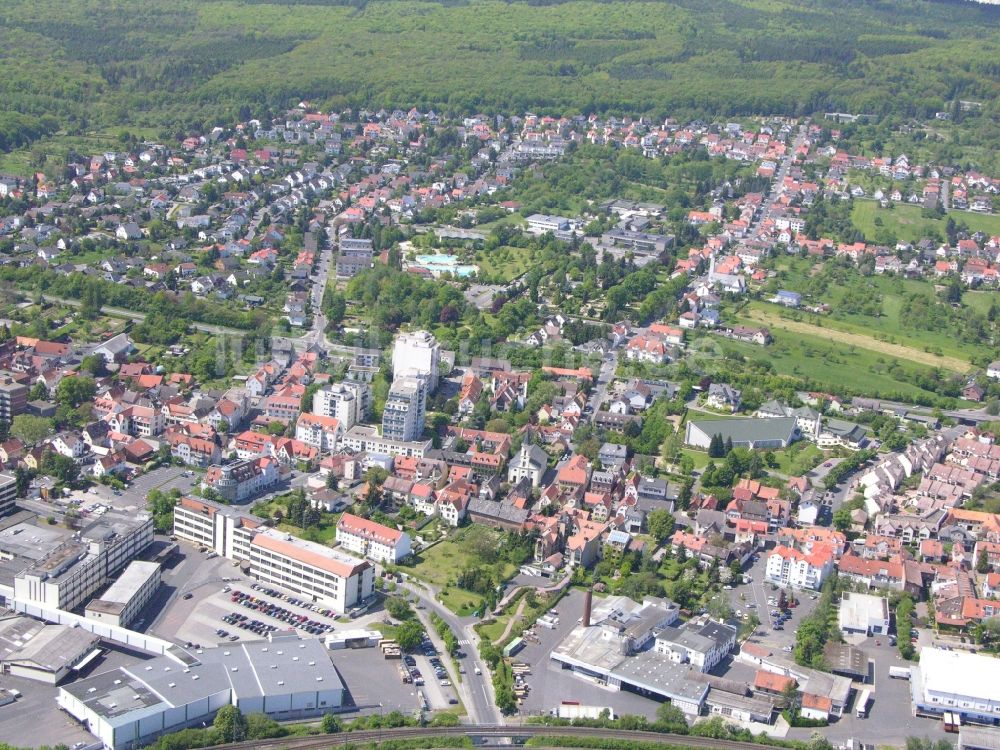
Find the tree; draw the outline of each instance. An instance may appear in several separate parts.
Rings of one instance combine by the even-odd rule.
[[[54,432],[54,425],[51,419],[26,414],[22,414],[14,417],[10,431],[11,435],[18,438],[26,445],[31,446],[39,443]]]
[[[287,731],[280,724],[263,713],[257,712],[246,715],[246,738],[249,740],[257,740],[277,738],[285,735]]]
[[[239,742],[247,738],[247,722],[241,711],[235,706],[230,704],[222,707],[216,715],[213,724],[223,742]]]
[[[990,570],[990,566],[986,550],[982,549],[976,561],[976,571],[981,574],[986,575]]]
[[[92,400],[96,391],[96,384],[92,377],[78,376],[64,377],[58,384],[55,396],[58,404],[74,408]]]
[[[321,721],[321,729],[324,734],[332,734],[339,733],[342,728],[341,723],[337,716],[331,713],[325,713]]]
[[[688,727],[687,719],[683,711],[675,705],[671,703],[664,703],[657,707],[656,716],[657,722],[666,725],[672,733],[678,729],[682,727],[685,732]]]
[[[80,369],[89,373],[93,376],[98,377],[102,376],[106,374],[105,360],[104,357],[98,354],[92,354],[85,357],[81,360]]]
[[[706,610],[713,618],[724,621],[730,619],[734,614],[734,610],[727,597],[722,594],[717,593],[710,598],[706,606]]]
[[[405,651],[411,651],[418,647],[422,641],[425,632],[423,627],[417,619],[411,619],[403,622],[397,629],[396,636],[396,640],[400,647]]]
[[[650,534],[658,543],[662,543],[671,537],[674,529],[675,520],[671,513],[664,509],[657,509],[650,512],[647,518],[647,524]]]
[[[823,735],[818,732],[813,732],[809,740],[806,745],[806,750],[833,750],[833,746]]]
[[[721,434],[717,433],[712,436],[708,449],[708,455],[712,458],[722,458],[725,454],[725,445]]]
[[[402,621],[412,619],[414,614],[408,602],[404,599],[398,596],[388,597],[385,601],[385,609],[392,618]]]

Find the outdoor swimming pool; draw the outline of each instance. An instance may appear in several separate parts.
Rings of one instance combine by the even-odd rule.
[[[478,271],[478,266],[469,264],[462,264],[457,256],[448,254],[429,254],[416,256],[415,265],[427,269],[436,276],[448,271],[456,276],[465,277]]]

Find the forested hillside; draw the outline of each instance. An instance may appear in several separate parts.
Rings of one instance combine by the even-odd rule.
[[[143,126],[175,131],[251,112],[258,116],[308,97],[320,106],[414,106],[454,111],[566,111],[728,116],[749,113],[809,113],[820,110],[929,115],[956,97],[981,101],[995,110],[1000,83],[1000,7],[958,1],[888,0],[656,0],[631,2],[467,0],[463,2],[365,0],[171,0],[167,3],[127,0],[5,0],[0,11],[0,149],[14,148],[48,132]]]

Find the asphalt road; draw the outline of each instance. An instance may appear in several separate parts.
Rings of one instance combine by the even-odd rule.
[[[450,659],[442,656],[442,661],[451,674],[454,684],[473,724],[495,724],[503,721],[493,699],[489,670],[478,654],[478,636],[470,625],[475,621],[470,618],[465,622],[433,598],[433,593],[415,584],[405,584],[408,591],[414,594],[424,609],[418,611],[422,620],[428,611],[434,611],[450,626],[460,644],[460,651],[466,655],[457,661],[465,668],[465,673],[459,681]],[[444,655],[448,652],[432,627],[428,626],[427,631],[436,648]],[[481,672],[480,676],[474,673],[477,665]]]

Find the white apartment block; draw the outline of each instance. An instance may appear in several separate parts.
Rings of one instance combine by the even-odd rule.
[[[337,418],[307,413],[303,413],[297,418],[295,438],[315,448],[321,452],[328,452],[336,450],[344,429]]]
[[[395,379],[390,389],[383,409],[382,432],[384,437],[400,441],[416,441],[423,433],[425,422],[427,387],[427,378],[407,375]]]
[[[370,388],[366,383],[354,381],[333,384],[316,392],[313,397],[312,412],[317,415],[336,418],[345,430],[363,422],[370,406],[371,392]]]
[[[427,380],[427,386],[430,392],[436,390],[439,378],[440,356],[440,346],[433,335],[426,331],[418,331],[412,333],[402,334],[395,340],[393,352],[393,378],[394,382],[404,375],[424,375]]]
[[[345,433],[341,446],[356,453],[362,452],[382,454],[389,456],[401,456],[421,458],[432,448],[432,440],[423,440],[405,441],[379,435],[375,427],[367,425],[356,425]]]
[[[767,559],[765,577],[768,581],[780,586],[818,590],[833,568],[832,554],[822,551],[806,553],[787,547],[779,545],[772,550]]]

